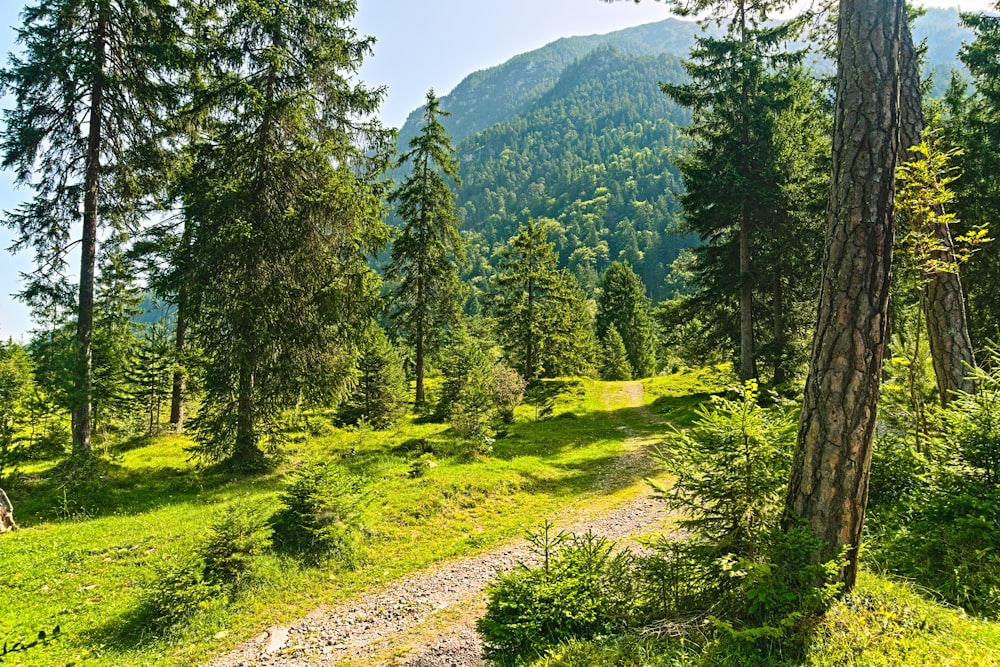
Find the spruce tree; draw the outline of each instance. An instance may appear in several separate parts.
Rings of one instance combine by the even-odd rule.
[[[714,328],[731,338],[739,352],[739,374],[744,380],[758,376],[755,331],[754,289],[760,272],[755,257],[764,232],[773,219],[782,215],[781,178],[775,134],[778,115],[788,106],[788,82],[779,69],[800,57],[779,52],[789,35],[789,27],[764,25],[773,4],[750,0],[738,0],[732,4],[715,0],[696,0],[686,5],[693,11],[712,9],[731,12],[725,18],[727,29],[722,37],[699,36],[685,65],[692,82],[662,87],[674,101],[693,110],[693,120],[688,132],[693,144],[679,163],[687,191],[681,198],[688,228],[699,235],[704,244],[697,250],[699,299],[707,316],[715,320]]]
[[[136,0],[124,3],[65,0],[39,0],[25,8],[17,35],[23,51],[10,57],[9,65],[0,75],[3,92],[14,96],[14,108],[5,112],[5,127],[2,133],[3,167],[14,168],[17,183],[34,191],[35,197],[7,215],[4,223],[19,233],[13,249],[34,246],[37,270],[22,295],[29,302],[68,293],[66,257],[76,225],[81,225],[79,279],[76,302],[76,359],[72,369],[73,452],[87,457],[91,449],[95,278],[100,228],[133,228],[142,210],[143,195],[153,187],[145,165],[154,164],[150,150],[163,108],[171,104],[172,91],[167,83],[176,61],[178,33],[175,4],[158,0]]]
[[[624,343],[616,327],[612,324],[608,328],[602,340],[602,360],[601,375],[602,379],[610,381],[632,380],[632,370]]]
[[[596,322],[598,338],[606,339],[611,328],[615,328],[626,349],[632,377],[640,378],[652,376],[656,370],[655,335],[650,310],[650,303],[641,280],[627,262],[612,262],[602,277]]]
[[[498,338],[511,365],[527,380],[545,376],[592,373],[595,344],[585,297],[574,276],[566,270],[557,270],[558,257],[554,251],[554,244],[547,240],[547,227],[559,224],[554,221],[529,219],[501,252],[498,270],[493,281],[493,298]]]
[[[338,411],[340,419],[348,423],[356,423],[363,418],[376,429],[383,429],[394,425],[405,412],[407,384],[399,352],[380,327],[375,327],[367,336],[357,363],[357,375],[354,387]]]
[[[409,150],[400,157],[398,166],[409,165],[412,171],[390,195],[404,224],[392,247],[390,263],[386,270],[387,279],[392,283],[393,318],[406,334],[414,353],[415,401],[418,407],[425,401],[424,380],[426,356],[434,351],[439,343],[438,335],[443,327],[454,322],[459,312],[461,287],[458,275],[458,264],[463,257],[462,241],[458,231],[459,220],[455,208],[455,195],[449,184],[461,185],[450,139],[439,118],[449,115],[440,109],[440,101],[431,89],[427,94],[421,130],[409,143]]]
[[[205,399],[194,425],[199,454],[241,469],[255,469],[265,462],[265,450],[279,444],[269,436],[281,410],[297,404],[331,403],[345,392],[356,353],[356,335],[372,318],[380,286],[366,260],[384,247],[388,235],[383,216],[381,176],[388,165],[391,134],[372,118],[385,91],[369,88],[355,80],[363,58],[371,52],[372,39],[359,37],[349,24],[357,3],[345,0],[290,0],[260,3],[255,0],[214,0],[200,33],[206,36],[198,60],[203,63],[202,84],[192,103],[202,114],[182,195],[191,235],[184,281],[191,310],[191,325],[205,357]]]
[[[591,375],[595,373],[598,354],[598,345],[594,332],[593,301],[589,299],[573,273],[567,269],[560,269],[552,274],[549,285],[543,299],[542,330],[544,334],[539,352],[539,361],[546,377],[578,375]]]

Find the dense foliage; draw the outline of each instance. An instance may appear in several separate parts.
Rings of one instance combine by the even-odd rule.
[[[399,157],[399,165],[408,165],[412,171],[390,194],[390,200],[397,205],[397,214],[405,223],[394,240],[386,276],[392,288],[393,318],[397,326],[404,332],[413,351],[415,382],[415,403],[421,405],[425,401],[424,376],[425,357],[437,350],[442,330],[456,320],[460,305],[462,288],[458,275],[458,264],[465,256],[458,230],[459,221],[455,209],[455,196],[448,181],[460,186],[458,167],[449,138],[440,120],[446,113],[440,109],[440,102],[431,89],[427,95],[423,124],[419,134],[410,140],[409,150]]]

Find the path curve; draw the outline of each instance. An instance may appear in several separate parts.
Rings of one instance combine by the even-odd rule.
[[[398,665],[408,667],[474,667],[482,664],[482,645],[475,631],[475,621],[485,608],[485,586],[500,572],[509,570],[519,563],[533,564],[534,556],[523,538],[485,553],[447,562],[329,608],[324,606],[289,625],[272,627],[230,653],[212,660],[207,667],[301,667],[325,665]],[[666,527],[673,520],[664,503],[650,497],[650,491],[644,491],[639,497],[609,511],[586,518],[556,522],[560,529],[578,533],[589,531],[620,542]],[[636,456],[643,458],[647,442],[631,437],[621,458],[634,464]],[[622,389],[641,406],[642,384],[637,392],[631,385]],[[613,465],[607,473],[610,478],[618,472]]]

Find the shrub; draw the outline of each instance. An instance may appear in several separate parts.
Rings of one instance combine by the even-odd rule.
[[[698,408],[696,423],[688,431],[677,431],[671,442],[672,453],[658,453],[657,458],[674,470],[677,480],[672,490],[659,492],[672,506],[686,514],[680,523],[701,541],[738,556],[754,557],[759,545],[778,517],[789,474],[796,422],[787,411],[776,408],[764,409],[757,404],[758,384],[752,379],[734,390],[738,398],[713,397],[712,408]]]
[[[918,510],[909,526],[888,538],[888,543],[882,545],[881,550],[889,566],[895,571],[937,591],[947,600],[975,613],[995,617],[1000,616],[1000,552],[996,549],[1000,541],[1000,487],[972,492],[945,488],[932,490],[921,497]]]
[[[238,586],[251,572],[257,557],[269,547],[272,531],[261,511],[246,501],[240,501],[223,509],[211,526],[208,533],[197,550],[204,560],[205,577],[208,581],[226,586]]]
[[[395,424],[405,412],[407,385],[402,365],[402,359],[398,350],[390,341],[382,329],[376,328],[368,336],[360,355],[355,386],[339,410],[339,419],[345,423],[356,423],[363,417],[376,429],[386,429]]]
[[[526,386],[526,382],[517,371],[502,363],[498,363],[493,365],[492,374],[492,390],[494,402],[497,408],[499,420],[504,424],[512,424],[514,420],[514,412],[516,407],[522,403]]]
[[[476,626],[483,638],[487,657],[501,663],[514,661],[521,656],[540,655],[545,648],[570,638],[582,638],[622,631],[635,617],[634,557],[628,550],[616,551],[612,542],[589,533],[582,535],[552,534],[550,525],[546,524],[542,531],[529,535],[529,542],[542,564],[534,569],[520,565],[489,586],[487,610]]]
[[[878,540],[875,549],[879,561],[890,569],[935,590],[950,602],[977,613],[992,616],[1000,614],[1000,508],[1000,351],[993,347],[986,352],[992,371],[972,370],[977,387],[976,394],[958,394],[940,414],[942,461],[919,478],[901,472],[894,484],[905,489],[888,509],[894,521],[876,522]]]
[[[150,623],[156,627],[165,627],[186,619],[212,602],[235,597],[250,578],[256,557],[267,548],[271,532],[262,513],[247,502],[237,502],[221,511],[212,523],[207,533],[189,554],[158,569],[144,590],[145,605]]]
[[[165,628],[188,618],[212,600],[219,597],[219,587],[205,578],[204,560],[193,554],[155,569],[152,579],[145,587],[143,596],[145,610],[149,624],[155,628]]]
[[[364,479],[326,461],[303,464],[292,476],[281,498],[284,508],[273,518],[274,542],[282,549],[300,554],[312,561],[331,561],[349,569],[355,568],[361,560],[361,512],[367,497]]]

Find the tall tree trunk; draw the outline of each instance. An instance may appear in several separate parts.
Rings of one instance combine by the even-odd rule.
[[[773,379],[773,385],[782,385],[786,380],[786,344],[784,298],[784,291],[781,277],[776,274],[773,285],[773,333],[775,352],[775,361]]]
[[[186,388],[186,369],[184,365],[187,342],[187,336],[189,308],[187,287],[182,284],[178,294],[177,309],[177,315],[175,327],[175,360],[176,366],[173,374],[172,383],[170,421],[177,433],[182,433],[184,428],[184,404]],[[182,235],[182,253],[186,260],[189,253],[192,230],[190,221],[185,220]]]
[[[175,326],[175,356],[178,364],[173,373],[172,384],[170,421],[177,433],[182,433],[184,426],[184,396],[186,389],[186,372],[183,366],[186,346],[186,335],[188,323],[187,315],[186,290],[182,289],[178,301],[177,319]]]
[[[954,271],[936,270],[929,277],[923,302],[933,365],[942,405],[947,405],[957,392],[973,393],[976,385],[968,377],[969,370],[975,365],[974,353],[968,329],[964,295],[949,227],[936,221],[930,223],[928,231],[939,244],[940,249],[933,252],[931,258],[940,265],[955,267]],[[910,160],[920,157],[909,149],[920,143],[925,124],[917,58],[909,27],[904,21],[900,50],[901,93],[900,98],[900,151],[909,151],[902,158]],[[934,214],[939,217],[945,212],[942,206]]]
[[[77,363],[76,391],[72,416],[72,442],[74,456],[89,456],[91,451],[93,378],[92,373],[92,346],[94,319],[94,301],[99,194],[100,163],[102,143],[102,128],[104,97],[104,75],[106,51],[107,11],[102,8],[98,17],[98,24],[94,39],[94,76],[88,122],[89,126],[84,181],[84,200],[81,243],[81,256],[77,334],[78,357]]]
[[[528,328],[527,335],[525,357],[525,379],[531,381],[535,376],[535,353],[534,284],[534,258],[529,258],[529,274],[527,286],[527,324]]]
[[[754,353],[753,313],[753,285],[751,279],[751,252],[750,225],[748,216],[744,215],[740,222],[740,276],[741,280],[740,295],[740,379],[747,380],[757,377],[757,371]]]
[[[858,552],[867,501],[870,462],[885,341],[893,234],[895,175],[898,147],[898,59],[903,9],[902,0],[842,0],[838,28],[838,69],[830,203],[819,311],[794,460],[786,501],[785,528],[790,529],[804,519],[823,543],[814,557],[819,561],[829,560],[846,546],[849,559],[839,578],[850,589],[856,580]]]
[[[748,204],[743,205],[739,223],[740,299],[740,376],[744,381],[757,377],[757,371],[754,348],[752,266],[751,243],[751,212]],[[748,77],[745,71],[742,76],[741,125],[741,138],[744,151],[749,147],[751,133],[750,126],[750,110],[751,94]],[[744,0],[737,2],[737,11],[741,41],[746,49],[750,38],[748,29],[747,4]],[[749,179],[749,172],[752,166],[745,161],[741,166],[744,172],[743,176]],[[748,162],[751,157],[744,153],[743,159]]]
[[[415,405],[419,407],[425,403],[425,386],[424,377],[425,373],[424,366],[424,340],[425,336],[424,325],[424,319],[422,318],[418,321],[415,336]],[[418,300],[422,298],[420,295],[420,288],[418,288]]]
[[[243,368],[240,372],[238,387],[237,410],[237,426],[233,453],[230,460],[239,468],[250,470],[259,467],[264,458],[262,450],[258,447],[256,423],[255,377],[253,369]]]

